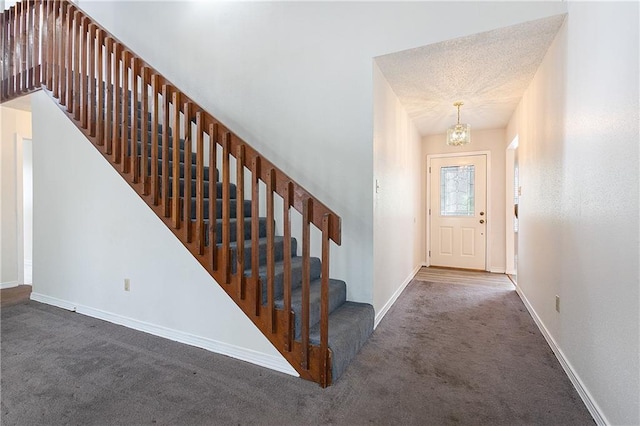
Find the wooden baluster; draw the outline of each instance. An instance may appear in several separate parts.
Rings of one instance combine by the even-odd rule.
[[[1,48],[0,53],[2,56],[1,60],[2,68],[0,76],[1,79],[0,84],[0,100],[4,101],[7,96],[7,90],[5,82],[9,74],[8,73],[7,64],[8,66],[7,55],[10,52],[7,41],[8,23],[8,10],[5,9],[2,13],[1,26],[0,32],[1,38]]]
[[[32,60],[33,56],[32,32],[33,26],[33,7],[32,2],[28,1],[23,3],[23,22],[24,26],[22,30],[23,34],[23,44],[24,48],[23,53],[23,90],[26,92],[32,88],[31,83],[31,75],[33,72],[33,64]]]
[[[53,90],[53,85],[51,69],[53,54],[52,56],[55,37],[53,21],[54,13],[54,0],[44,1],[43,8],[43,25],[42,34],[44,34],[42,41],[42,54],[43,62],[42,66],[43,74],[43,81],[48,90]]]
[[[43,77],[41,74],[42,70],[40,55],[41,31],[42,30],[41,23],[41,6],[42,8],[41,0],[37,0],[34,2],[33,15],[33,25],[32,38],[33,42],[32,57],[32,64],[33,69],[31,87],[34,88],[39,86],[44,82]]]
[[[270,169],[267,173],[267,186],[266,190],[267,200],[267,213],[266,217],[267,221],[267,278],[266,282],[267,288],[267,305],[269,321],[269,326],[271,333],[275,333],[275,311],[274,298],[275,262],[275,225],[274,202],[274,193],[276,190],[276,177],[274,169]]]
[[[123,49],[121,54],[122,70],[122,95],[121,108],[122,112],[120,118],[120,138],[119,151],[120,155],[119,160],[120,166],[120,170],[123,174],[129,172],[129,164],[128,160],[129,150],[128,138],[129,138],[128,128],[129,124],[134,130],[136,127],[136,123],[129,123],[131,113],[133,108],[131,105],[131,95],[129,85],[129,78],[130,74],[129,69],[129,64],[130,52]]]
[[[79,72],[80,78],[78,98],[79,98],[79,106],[77,109],[81,126],[82,128],[87,129],[87,122],[88,93],[88,27],[87,29],[88,22],[87,18],[81,15],[80,20],[80,25],[78,28],[79,34],[80,56],[80,65]]]
[[[12,78],[12,94],[18,93],[20,90],[20,19],[19,8],[20,2],[14,8],[12,19],[13,23],[12,63],[13,67]]]
[[[291,351],[292,347],[293,331],[292,329],[293,325],[291,310],[291,255],[291,221],[290,208],[293,203],[293,198],[294,192],[292,182],[287,182],[283,195],[283,226],[284,230],[283,243],[284,260],[283,265],[283,290],[285,321],[285,331],[284,342],[286,351]]]
[[[22,3],[20,2],[15,5],[16,10],[15,25],[15,47],[14,51],[15,53],[15,57],[14,62],[16,71],[15,88],[16,93],[20,93],[22,89],[21,83],[22,79],[21,69],[22,67],[22,61],[21,57],[22,49],[22,36],[21,32],[22,12]]]
[[[28,31],[27,27],[28,21],[27,19],[28,15],[28,4],[24,2],[20,2],[20,17],[21,15],[20,30],[21,54],[20,58],[21,72],[20,91],[23,92],[28,89],[28,69],[27,69],[29,53],[28,52]]]
[[[216,228],[217,220],[217,181],[215,173],[217,169],[217,159],[218,123],[212,123],[209,127],[209,161],[210,173],[208,182],[209,188],[209,242],[212,270],[216,270],[217,254],[217,232]],[[214,173],[212,176],[212,169]]]
[[[302,238],[302,255],[303,259],[302,272],[302,298],[301,321],[302,362],[300,366],[304,369],[309,369],[309,344],[310,292],[310,223],[313,217],[313,206],[311,198],[306,198],[303,203]]]
[[[10,91],[11,95],[15,95],[15,93],[19,91],[19,15],[17,6],[12,7],[11,19],[12,25],[11,62],[12,66],[11,79],[11,89]]]
[[[6,97],[5,80],[8,75],[7,70],[7,63],[6,56],[9,51],[6,41],[6,31],[8,27],[7,16],[8,14],[6,9],[2,11],[2,15],[0,21],[0,38],[1,42],[0,46],[1,64],[2,68],[0,72],[0,101],[4,101]]]
[[[252,255],[251,262],[252,278],[255,284],[255,315],[259,315],[263,301],[259,270],[260,263],[259,259],[260,255],[259,248],[259,217],[260,195],[260,183],[261,157],[257,156],[252,159],[252,186],[251,207],[252,211],[251,216],[251,223]]]
[[[173,153],[173,180],[172,201],[171,214],[173,227],[176,229],[180,229],[180,165],[179,160],[180,138],[180,93],[176,89],[173,93],[173,143],[172,147]]]
[[[34,8],[31,1],[27,1],[24,5],[24,23],[25,25],[23,29],[24,43],[25,50],[24,51],[24,62],[23,87],[26,92],[33,87],[31,83],[33,74],[33,29],[33,16]]]
[[[12,74],[12,79],[11,83],[12,87],[11,91],[14,96],[20,89],[19,85],[20,79],[20,61],[19,57],[20,43],[19,39],[20,35],[19,31],[20,25],[20,17],[19,12],[18,5],[14,6],[14,9],[12,17],[13,26],[12,61],[13,70]]]
[[[149,156],[149,118],[149,81],[150,71],[148,67],[143,66],[140,72],[142,92],[141,93],[141,103],[142,108],[140,113],[142,122],[141,127],[141,152],[140,159],[136,156],[140,165],[140,179],[143,184],[143,195],[149,195],[149,166],[148,162]]]
[[[141,117],[138,111],[139,98],[138,69],[138,60],[135,56],[131,55],[130,59],[131,91],[131,103],[130,120],[131,122],[129,135],[130,139],[129,145],[130,149],[130,163],[131,181],[135,183],[139,182],[140,174],[138,154],[138,141],[142,139],[138,137],[138,123],[139,123],[141,135],[146,134],[147,126],[146,117]]]
[[[105,34],[105,72],[106,76],[104,89],[105,93],[104,130],[103,139],[104,137],[105,145],[104,152],[108,155],[112,155],[113,149],[113,140],[112,136],[113,132],[113,119],[115,112],[113,102],[115,93],[113,79],[115,69],[115,65],[113,63],[113,52],[114,48],[113,43],[113,39]]]
[[[80,96],[81,92],[80,83],[81,70],[80,70],[81,44],[81,22],[82,14],[77,10],[75,10],[73,23],[74,43],[72,72],[73,76],[72,91],[72,100],[70,113],[71,111],[75,120],[80,120]]]
[[[204,223],[204,122],[203,112],[199,110],[195,113],[196,121],[196,239],[197,251],[199,255],[203,255],[205,246]],[[215,173],[215,165],[209,164],[209,180],[213,179],[212,173]],[[215,200],[209,199],[209,205],[215,204]],[[211,224],[211,215],[209,219]]]
[[[68,6],[66,16],[65,40],[66,44],[66,56],[64,64],[65,80],[64,90],[65,98],[65,104],[68,112],[72,112],[73,75],[72,72],[73,56],[73,36],[74,32],[73,23],[73,13],[75,8],[72,6]]]
[[[87,41],[88,39],[88,83],[86,91],[87,97],[87,113],[84,119],[88,125],[89,135],[91,136],[95,136],[97,131],[96,108],[97,93],[95,88],[100,85],[96,83],[96,79],[95,72],[97,67],[96,64],[99,60],[96,51],[96,25],[92,23],[89,23],[88,28]],[[98,137],[98,144],[102,143]]]
[[[93,97],[97,99],[96,106],[96,112],[94,118],[95,122],[96,134],[98,145],[104,146],[105,140],[105,127],[107,120],[106,114],[104,108],[106,87],[105,86],[103,72],[104,68],[108,71],[109,67],[105,65],[103,54],[103,47],[105,43],[104,34],[102,30],[97,30],[96,39],[97,46],[96,49],[96,83],[94,87],[96,91],[96,96]],[[96,31],[96,27],[94,25],[94,31]]]
[[[54,93],[54,97],[62,103],[63,96],[61,90],[62,82],[61,73],[63,53],[64,39],[63,23],[64,21],[64,10],[62,4],[57,0],[56,0],[53,7],[54,11],[53,22],[53,28],[55,37],[52,52],[53,60],[51,69],[52,77],[52,82]]]
[[[171,216],[169,193],[169,140],[170,118],[170,89],[168,85],[163,85],[162,88],[163,110],[162,135],[162,143],[161,176],[162,181],[161,186],[161,198],[164,209],[164,216],[167,217]],[[174,146],[177,142],[176,141],[179,135],[174,133],[173,136]],[[174,193],[174,197],[179,195]],[[174,174],[174,181],[176,178]]]
[[[245,299],[245,281],[244,272],[245,268],[244,247],[245,238],[244,215],[244,174],[245,152],[245,148],[243,144],[238,144],[236,151],[236,185],[237,189],[236,196],[236,229],[237,233],[236,240],[236,263],[237,285],[236,293],[238,298]]]
[[[70,12],[70,4],[65,2],[60,4],[60,14],[59,26],[60,40],[58,52],[58,60],[57,69],[59,88],[59,99],[62,105],[66,105],[67,93],[67,57],[69,53],[69,24],[68,24]]]
[[[229,158],[230,152],[230,144],[231,136],[230,132],[226,131],[223,140],[223,163],[222,167],[223,171],[222,193],[223,197],[222,210],[222,264],[223,280],[225,284],[229,284],[230,280],[230,259],[229,257],[230,245],[230,175]]]
[[[320,383],[323,388],[329,386],[329,362],[328,357],[329,353],[328,344],[329,314],[329,276],[330,270],[329,266],[330,232],[330,215],[327,213],[323,215],[322,224],[322,254],[321,260],[322,264],[321,277],[321,302],[320,325]]]
[[[14,36],[15,32],[15,23],[14,19],[15,7],[11,7],[6,13],[7,19],[7,36],[6,34],[8,48],[5,54],[7,59],[7,66],[6,83],[5,81],[7,97],[11,97],[13,94],[15,71],[14,61],[15,47],[15,40]]]
[[[120,135],[119,130],[119,125],[121,118],[124,114],[122,111],[123,104],[122,95],[122,90],[120,86],[121,77],[120,62],[122,51],[121,45],[114,40],[113,44],[112,67],[112,79],[113,101],[113,115],[111,135],[112,137],[112,163],[118,163],[120,159],[120,146],[119,139]]]
[[[158,186],[159,181],[158,168],[158,155],[159,137],[160,137],[158,128],[159,126],[159,109],[160,107],[158,97],[160,93],[159,80],[159,76],[156,74],[152,74],[151,77],[152,99],[152,115],[151,136],[150,140],[151,144],[150,183],[153,205],[158,205],[160,197]],[[166,127],[163,127],[163,132],[166,132]]]
[[[19,83],[20,79],[19,74],[20,65],[19,56],[20,44],[19,40],[20,16],[19,12],[21,6],[18,2],[12,9],[11,19],[12,23],[12,49],[11,53],[12,61],[12,71],[11,75],[12,79],[11,84],[11,95],[13,95],[17,92],[19,92]]]
[[[191,186],[192,182],[192,145],[191,124],[192,104],[185,101],[183,115],[184,141],[184,196],[182,205],[183,209],[184,236],[187,242],[192,242],[192,228],[191,224],[192,212],[191,204],[192,194]],[[180,162],[180,150],[174,147],[174,162]]]

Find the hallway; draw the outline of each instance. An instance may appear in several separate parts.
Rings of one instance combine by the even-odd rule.
[[[392,308],[348,370],[336,384],[324,390],[313,384],[256,366],[36,302],[27,302],[2,309],[2,424],[187,424],[438,424],[593,424],[591,417],[505,275],[422,268]]]

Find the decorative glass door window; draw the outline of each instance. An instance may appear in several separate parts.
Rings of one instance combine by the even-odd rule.
[[[468,165],[466,166],[453,166],[441,167],[440,180],[441,189],[440,194],[440,214],[443,216],[475,216],[475,165]]]

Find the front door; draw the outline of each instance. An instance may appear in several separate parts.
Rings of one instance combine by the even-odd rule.
[[[429,170],[431,179],[430,194],[430,265],[437,266],[484,270],[486,262],[486,231],[487,227],[486,200],[486,154],[466,156],[431,158]]]

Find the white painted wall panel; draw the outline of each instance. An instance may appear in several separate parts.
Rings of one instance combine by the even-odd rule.
[[[640,424],[640,319],[639,132],[639,7],[637,3],[569,2],[569,16],[508,125],[507,141],[518,135],[521,186],[518,285],[591,398],[607,424]],[[561,296],[561,311],[555,312],[555,295]]]
[[[416,128],[377,66],[374,64],[374,177],[378,187],[374,195],[374,286],[374,305],[379,319],[386,311],[402,289],[414,275],[417,267],[421,266],[424,256],[424,250],[421,214],[422,210],[420,194],[423,188],[421,177],[421,138]]]

